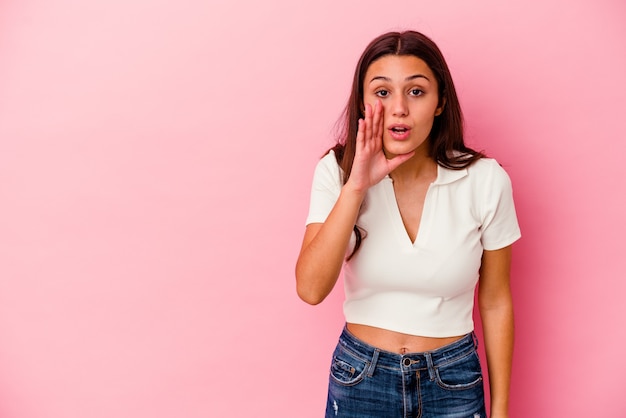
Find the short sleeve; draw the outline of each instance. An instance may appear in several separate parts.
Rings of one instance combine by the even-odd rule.
[[[482,246],[486,250],[495,250],[503,248],[513,243],[521,237],[521,233],[518,222],[513,197],[512,185],[510,178],[504,169],[495,161],[495,160],[491,160],[490,169],[484,184],[486,188],[483,195],[481,237]]]
[[[313,181],[311,191],[309,213],[306,221],[306,225],[313,223],[323,223],[326,219],[334,206],[339,196],[342,185],[342,177],[341,170],[336,161],[334,152],[332,150],[319,161],[314,172]]]

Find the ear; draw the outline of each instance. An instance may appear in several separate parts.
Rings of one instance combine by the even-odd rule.
[[[445,107],[446,101],[445,97],[443,97],[440,101],[439,106],[435,111],[435,116],[437,116],[441,115]]]

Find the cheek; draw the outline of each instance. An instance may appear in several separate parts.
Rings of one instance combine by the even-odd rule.
[[[369,96],[369,95],[363,98],[363,102],[362,104],[364,110],[366,104],[368,104],[373,108],[376,102],[377,97],[375,96]]]

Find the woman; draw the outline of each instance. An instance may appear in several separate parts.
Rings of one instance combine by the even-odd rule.
[[[482,379],[472,316],[476,284],[484,333],[491,392],[491,418],[508,417],[508,400],[513,344],[513,313],[509,279],[512,243],[520,237],[509,177],[496,162],[464,145],[461,111],[449,70],[439,49],[429,38],[415,31],[386,33],[371,42],[358,63],[339,141],[318,164],[314,176],[309,217],[296,268],[297,293],[306,303],[318,304],[331,292],[344,266],[346,325],[340,337],[332,360],[326,417],[486,417]]]

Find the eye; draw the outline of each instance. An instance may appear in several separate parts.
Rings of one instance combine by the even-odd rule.
[[[375,94],[379,97],[383,98],[388,96],[389,94],[390,93],[386,90],[382,89],[375,92]]]
[[[411,89],[409,93],[410,95],[415,96],[420,96],[425,93],[422,90],[418,89]]]

